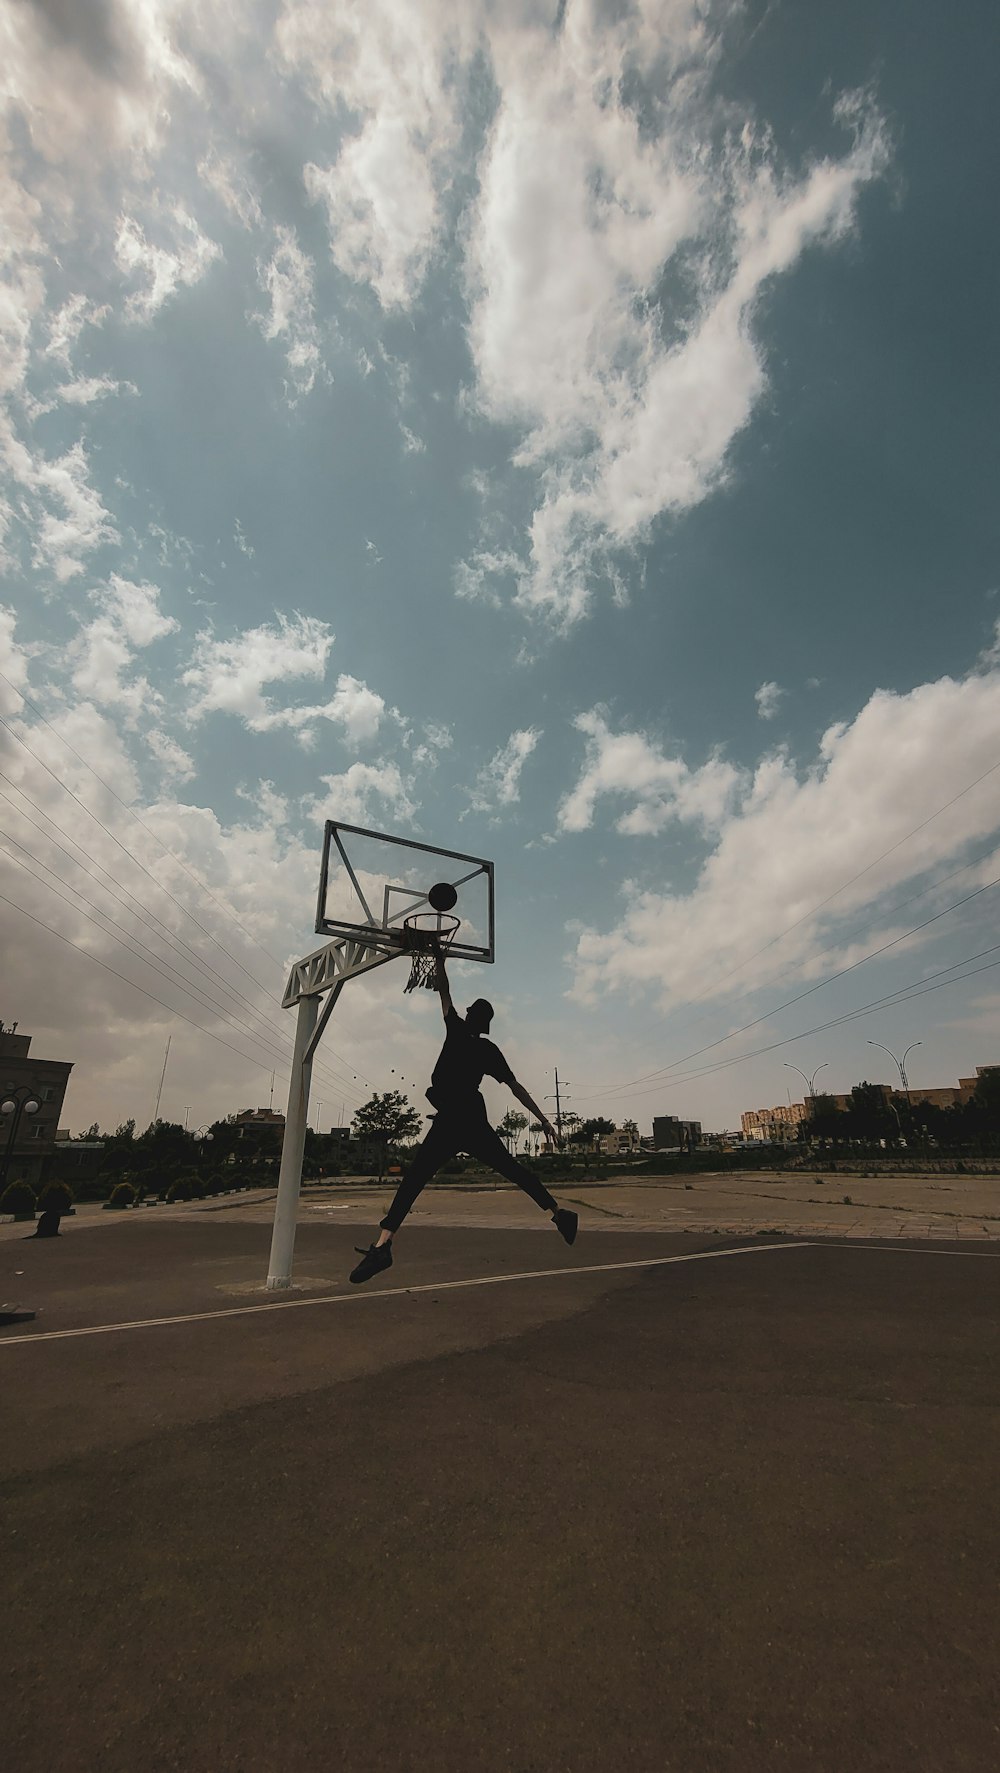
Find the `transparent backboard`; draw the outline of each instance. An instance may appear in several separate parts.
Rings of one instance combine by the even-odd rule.
[[[387,834],[363,829],[331,820],[326,822],[316,921],[317,933],[360,940],[388,952],[398,952],[405,944],[404,919],[431,911],[427,895],[433,886],[447,881],[458,893],[452,914],[462,921],[447,951],[452,957],[490,963],[494,961],[494,869],[492,861]]]

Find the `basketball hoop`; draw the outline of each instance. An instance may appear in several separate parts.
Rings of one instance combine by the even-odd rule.
[[[438,963],[453,940],[460,926],[461,919],[438,911],[411,914],[403,920],[403,950],[412,954],[410,975],[404,988],[405,994],[419,987],[436,989]]]

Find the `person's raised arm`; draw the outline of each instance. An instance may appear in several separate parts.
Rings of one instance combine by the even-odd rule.
[[[443,1017],[447,1020],[448,1015],[453,1006],[443,953],[438,956],[435,977],[435,985],[440,998]]]
[[[554,1145],[559,1143],[558,1136],[556,1130],[544,1112],[540,1109],[521,1084],[515,1081],[508,1085],[513,1095],[533,1114],[548,1138]]]

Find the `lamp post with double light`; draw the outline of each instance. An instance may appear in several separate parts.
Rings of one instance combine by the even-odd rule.
[[[902,1088],[906,1097],[907,1106],[909,1107],[909,1088],[905,1068],[905,1062],[909,1052],[923,1043],[919,1041],[912,1043],[905,1050],[901,1060],[892,1051],[882,1043],[868,1039],[867,1043],[887,1052],[897,1066],[900,1075]],[[899,1113],[894,1104],[890,1100],[890,1105],[894,1112],[901,1142],[905,1142],[902,1125]]]
[[[0,1103],[0,1114],[5,1120],[10,1116],[10,1122],[2,1160],[0,1164],[0,1192],[5,1187],[14,1144],[23,1114],[35,1115],[42,1105],[30,1086],[21,1085],[6,1093]]]
[[[816,1097],[815,1080],[820,1070],[827,1068],[827,1062],[822,1063],[813,1073],[811,1077],[807,1076],[801,1069],[784,1061],[784,1068],[794,1069],[803,1078],[807,1086],[809,1102],[814,1102]],[[810,1117],[814,1111],[810,1110]]]

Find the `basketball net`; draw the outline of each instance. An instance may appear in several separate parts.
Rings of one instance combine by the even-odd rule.
[[[436,912],[415,914],[403,920],[404,948],[412,954],[410,973],[403,993],[408,993],[417,988],[436,989],[438,981],[438,968],[460,925],[460,919]]]

